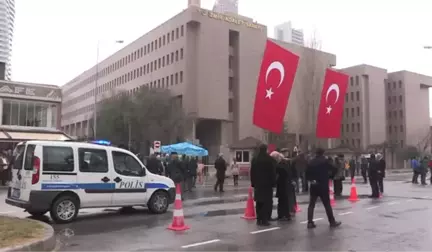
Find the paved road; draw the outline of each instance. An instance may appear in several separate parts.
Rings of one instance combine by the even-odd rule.
[[[318,229],[311,231],[306,230],[305,221],[307,204],[300,205],[303,211],[298,214],[295,221],[286,224],[276,223],[269,229],[262,230],[256,227],[253,222],[248,222],[240,218],[244,210],[245,202],[235,202],[210,204],[211,199],[236,197],[247,193],[247,186],[243,189],[229,189],[222,195],[215,193],[211,189],[202,189],[184,203],[186,222],[192,228],[185,233],[176,233],[166,230],[172,218],[172,210],[163,215],[151,215],[144,209],[137,209],[133,211],[120,211],[116,209],[100,209],[82,210],[76,222],[65,225],[53,225],[62,251],[94,251],[109,250],[132,251],[171,250],[215,250],[219,251],[258,250],[423,250],[429,250],[429,240],[422,240],[432,237],[430,229],[432,222],[427,216],[431,215],[432,197],[432,186],[422,186],[409,184],[409,174],[395,179],[389,177],[384,198],[377,200],[363,198],[358,202],[353,204],[344,199],[338,200],[334,211],[339,219],[343,221],[343,226],[335,230],[328,229],[323,208],[319,205],[316,214]],[[9,214],[26,218],[27,214],[16,208],[1,204],[4,200],[0,199],[0,214]],[[365,195],[369,193],[368,185],[358,184],[359,195]],[[208,196],[207,203],[201,204],[186,204],[190,202],[203,202],[202,195]],[[300,195],[297,200],[307,203],[307,195]],[[349,185],[344,189],[345,194],[349,194]],[[44,221],[51,223],[47,216]]]

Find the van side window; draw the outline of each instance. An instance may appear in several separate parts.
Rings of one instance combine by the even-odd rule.
[[[78,149],[79,161],[79,170],[82,172],[100,173],[104,173],[108,172],[107,151],[100,149],[80,148]]]
[[[26,154],[25,152],[24,169],[27,170],[33,170],[33,161],[34,151],[36,146],[34,145],[29,145],[31,144],[27,145]]]
[[[51,146],[43,146],[43,171],[64,172],[70,172],[74,170],[74,162],[73,149],[69,147]]]
[[[25,145],[17,145],[13,152],[13,156],[11,161],[11,165],[13,169],[22,169],[23,161],[24,160],[23,156]]]
[[[118,174],[126,176],[137,176],[141,177],[143,168],[139,162],[133,157],[126,153],[113,151],[112,153],[114,165],[115,170]]]

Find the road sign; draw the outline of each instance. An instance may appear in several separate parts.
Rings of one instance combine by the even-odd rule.
[[[159,141],[154,141],[153,146],[154,152],[159,153],[160,153],[161,142]]]

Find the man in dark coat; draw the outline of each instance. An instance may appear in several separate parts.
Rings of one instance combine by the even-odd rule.
[[[289,160],[284,159],[283,155],[277,152],[271,153],[271,157],[275,159],[277,163],[276,166],[277,181],[276,182],[276,196],[278,199],[277,214],[278,212],[278,220],[287,221],[291,220],[290,207],[290,199],[294,190],[291,167]]]
[[[298,175],[298,179],[296,181],[296,192],[298,192],[300,191],[299,184],[300,182],[302,187],[302,192],[308,192],[308,183],[306,179],[305,173],[307,166],[308,162],[307,161],[304,153],[300,153],[297,157],[295,157],[293,162],[294,166],[295,169]]]
[[[174,182],[176,184],[180,184],[182,192],[182,196],[183,195],[184,189],[184,171],[181,163],[178,159],[177,153],[172,151],[170,161],[167,168],[167,172],[169,176]]]
[[[315,228],[316,226],[313,220],[314,209],[316,204],[317,198],[320,198],[325,208],[329,223],[331,227],[338,227],[342,223],[335,220],[332,208],[330,204],[329,189],[328,183],[331,178],[334,177],[338,170],[324,157],[324,150],[319,147],[316,151],[316,157],[310,161],[309,165],[306,171],[306,176],[310,184],[310,199],[308,209],[308,228]]]
[[[366,157],[362,156],[361,159],[361,174],[364,180],[364,182],[366,185],[368,181],[367,180],[368,161]]]
[[[147,162],[147,168],[151,173],[161,175],[163,169],[161,161],[156,158],[156,155],[152,154],[150,158]]]
[[[379,162],[376,159],[375,154],[371,154],[370,157],[369,168],[368,172],[370,185],[371,186],[372,194],[370,197],[373,198],[379,198],[379,192],[378,179],[379,177],[378,172],[380,168]]]
[[[223,155],[221,152],[218,156],[218,157],[215,162],[216,175],[216,179],[217,179],[216,183],[214,186],[214,191],[217,191],[219,186],[219,192],[224,192],[223,187],[224,186],[225,174],[227,168],[227,164],[223,157]]]
[[[383,180],[385,177],[386,162],[381,154],[378,154],[377,156],[379,161],[378,176],[378,183],[379,191],[382,195],[384,191],[384,187]]]
[[[267,146],[263,144],[259,146],[258,152],[252,161],[251,166],[250,176],[251,180],[251,185],[254,189],[254,198],[256,202],[257,224],[261,226],[266,226],[270,225],[273,203],[273,188],[276,183],[276,177],[275,162],[270,156],[267,152]]]

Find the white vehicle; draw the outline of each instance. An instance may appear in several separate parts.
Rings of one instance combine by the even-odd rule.
[[[135,155],[126,150],[110,146],[78,142],[42,141],[30,141],[18,144],[14,152],[14,158],[12,166],[12,180],[8,191],[7,204],[23,208],[33,216],[41,216],[48,212],[56,223],[67,223],[72,221],[77,217],[79,209],[86,208],[147,206],[151,212],[160,214],[166,212],[168,207],[175,199],[175,183],[169,178],[150,173]]]

